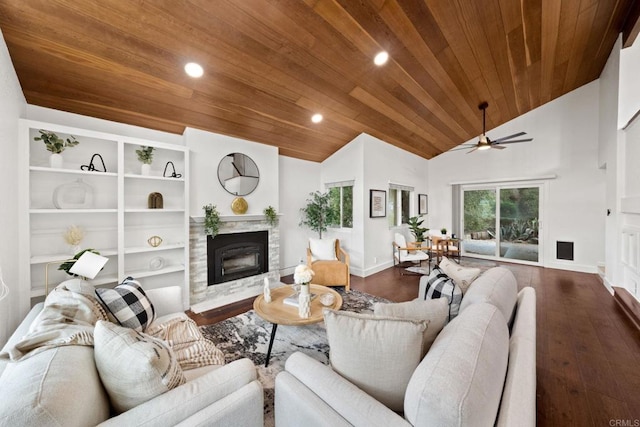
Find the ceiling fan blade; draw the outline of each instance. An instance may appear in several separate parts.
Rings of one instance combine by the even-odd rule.
[[[495,144],[493,144],[489,147],[497,149],[504,149],[507,148],[501,145]]]
[[[471,153],[479,149],[477,148],[479,147],[476,147],[471,150],[467,152],[467,154]]]
[[[476,144],[470,144],[466,145],[462,145],[452,149],[448,150],[449,151],[458,151],[468,149],[474,147],[476,147]]]
[[[504,137],[492,141],[495,142],[499,142],[507,140],[513,138],[521,136],[526,134],[526,132],[521,132]]]
[[[529,139],[525,139],[509,141],[500,142],[499,144],[501,145],[514,143],[529,142],[533,140],[533,138],[527,138]]]

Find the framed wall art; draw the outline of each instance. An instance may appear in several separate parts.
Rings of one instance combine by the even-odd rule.
[[[386,190],[376,190],[370,189],[370,218],[386,217]]]
[[[428,212],[428,196],[425,194],[419,194],[418,197],[418,214],[420,215],[427,214]]]

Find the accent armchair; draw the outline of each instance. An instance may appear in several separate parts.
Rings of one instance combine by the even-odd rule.
[[[345,291],[350,291],[350,270],[349,266],[350,260],[349,254],[345,250],[340,247],[339,239],[312,239],[309,240],[309,246],[307,249],[307,265],[315,272],[312,283],[327,286],[345,286]]]
[[[430,258],[428,254],[423,251],[416,248],[408,247],[405,236],[399,233],[395,233],[393,244],[393,257],[394,267],[403,267],[404,264],[408,262],[414,263],[418,262],[420,264],[424,261],[429,261],[429,272],[431,271]]]

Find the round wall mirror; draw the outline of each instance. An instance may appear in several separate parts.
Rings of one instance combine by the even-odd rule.
[[[238,196],[244,196],[253,192],[257,186],[259,181],[259,171],[256,164],[251,158],[244,154],[240,153],[231,153],[222,158],[218,167],[218,176],[220,183],[228,193]]]

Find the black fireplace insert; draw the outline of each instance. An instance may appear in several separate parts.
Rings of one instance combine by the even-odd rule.
[[[208,284],[213,285],[260,274],[268,272],[268,231],[263,231],[217,234],[214,239],[208,235],[207,244]]]

